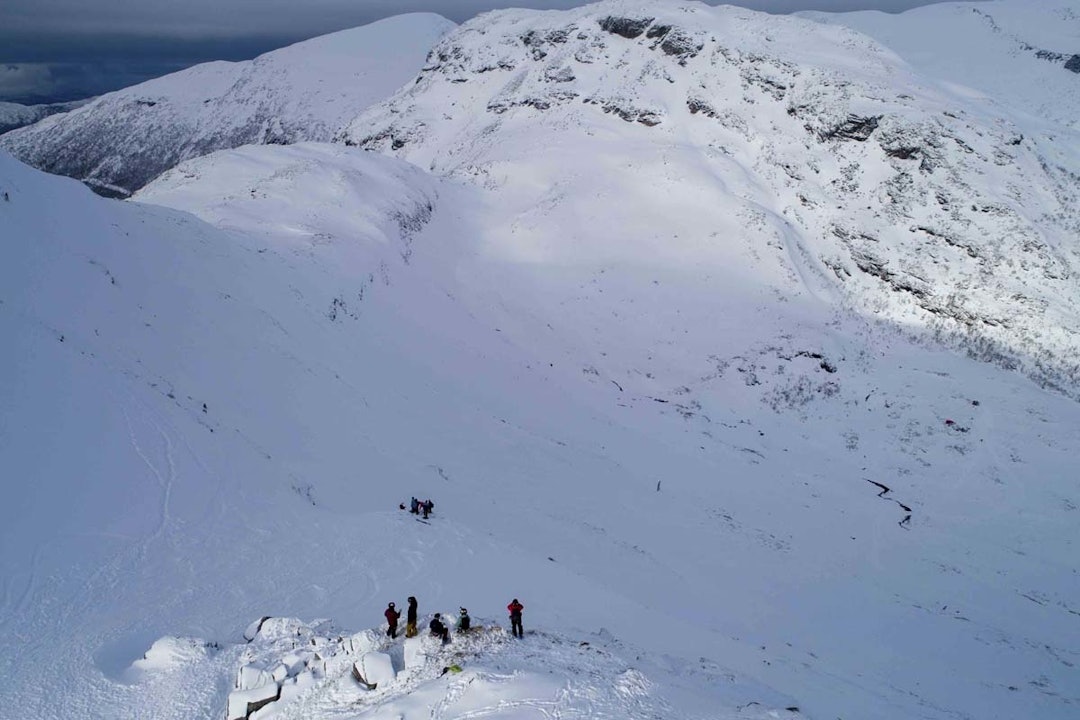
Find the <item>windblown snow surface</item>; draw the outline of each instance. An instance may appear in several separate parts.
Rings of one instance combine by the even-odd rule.
[[[0,146],[34,167],[81,180],[103,195],[123,198],[183,160],[246,144],[289,144],[294,142],[328,140],[364,108],[389,96],[417,72],[432,44],[455,24],[435,14],[419,13],[392,17],[363,27],[342,31],[269,52],[250,61],[206,63],[103,96],[80,109],[4,135]]]
[[[0,156],[1,251],[0,447],[8,494],[0,512],[0,717],[239,718],[273,718],[1073,718],[1080,703],[1077,433],[1075,233],[1074,152],[978,100],[917,75],[894,54],[845,28],[696,4],[608,2],[569,12],[498,11],[473,20],[441,41],[418,81],[361,117],[332,143],[241,147],[183,163],[122,204]],[[483,629],[443,645],[383,636],[382,608],[418,596],[422,620],[466,606]],[[513,596],[525,603],[525,638],[508,637],[504,607]],[[414,494],[437,502],[428,525],[396,508]],[[386,674],[371,691],[353,679],[361,675]]]

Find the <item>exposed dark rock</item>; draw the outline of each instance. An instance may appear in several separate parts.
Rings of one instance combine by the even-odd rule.
[[[476,68],[475,72],[482,73],[490,72],[496,70],[513,70],[516,66],[512,63],[501,59],[496,65],[487,65]]]
[[[819,137],[823,140],[839,139],[844,140],[852,140],[860,142],[866,141],[878,127],[883,116],[879,115],[863,117],[851,114],[843,123],[830,129],[819,132]]]
[[[664,36],[672,30],[672,26],[668,25],[657,24],[650,27],[646,33],[647,38],[651,39]]]
[[[801,351],[796,353],[796,357],[810,357],[808,358],[819,360],[819,367],[829,373],[832,374],[837,372],[836,366],[829,362],[821,353],[809,351]]]
[[[571,91],[557,91],[540,96],[531,96],[516,100],[502,99],[494,100],[488,104],[486,109],[490,112],[501,114],[514,107],[532,107],[539,110],[549,110],[553,105],[566,103],[576,98],[578,94]]]
[[[1069,60],[1064,64],[1065,69],[1070,71],[1076,73],[1080,74],[1080,54],[1073,54]]]
[[[556,82],[561,83],[574,81],[576,78],[572,69],[568,66],[562,66],[558,68],[551,68],[544,72],[544,80],[551,82]]]
[[[895,291],[908,293],[921,301],[929,301],[931,297],[930,291],[925,287],[915,282],[913,278],[893,272],[888,266],[888,261],[880,258],[870,253],[851,248],[851,256],[857,267],[865,273],[875,277],[884,282]],[[920,306],[931,311],[931,305],[920,302]],[[937,306],[933,306],[933,310],[938,310]]]
[[[529,50],[534,60],[541,60],[548,56],[548,51],[543,49],[543,41],[539,39],[539,33],[535,30],[530,30],[522,37],[522,41]]]
[[[884,148],[886,155],[892,157],[899,159],[906,160],[915,158],[920,154],[921,148],[913,146],[910,147],[904,146],[889,148]]]
[[[614,114],[627,122],[637,122],[651,127],[661,123],[663,114],[659,112],[650,110],[643,110],[621,104],[617,100],[593,98],[586,98],[583,102],[587,104],[598,104],[605,113]]]
[[[633,39],[641,36],[652,23],[655,18],[642,18],[638,19],[630,18],[609,16],[600,22],[600,26],[604,31],[624,37],[628,39]]]
[[[691,114],[701,113],[709,117],[713,118],[717,117],[717,113],[713,107],[703,100],[694,98],[692,98],[687,100],[687,106],[691,113]]]
[[[1063,54],[1045,50],[1038,50],[1035,54],[1038,59],[1040,59],[1052,62],[1061,62],[1066,60],[1067,56]],[[1031,49],[1029,45],[1027,49]]]
[[[703,43],[690,36],[685,34],[678,30],[668,33],[664,39],[660,44],[660,48],[665,54],[678,57],[684,60],[696,56],[703,48]]]
[[[648,39],[659,39],[658,43],[652,47],[659,47],[665,54],[678,57],[683,61],[698,54],[703,47],[703,43],[697,40],[684,32],[669,25],[656,24],[649,27],[645,35]]]
[[[939,239],[949,246],[965,251],[972,259],[979,259],[980,255],[977,248],[970,244],[957,239],[946,233],[940,232],[926,226],[917,226],[911,230],[921,232],[931,237]]]

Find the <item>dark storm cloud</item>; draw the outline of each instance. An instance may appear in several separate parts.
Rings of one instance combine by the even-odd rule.
[[[132,85],[203,62],[214,60],[243,60],[292,42],[298,38],[284,36],[184,39],[170,37],[103,35],[98,36],[84,35],[67,36],[59,34],[17,36],[0,29],[0,100],[29,104],[60,102],[94,96]]]
[[[586,4],[579,0],[303,0],[184,0],[140,0],[134,3],[127,0],[4,0],[2,26],[12,34],[117,35],[148,35],[193,38],[271,35],[307,36],[366,23],[382,17],[409,12],[435,12],[459,22],[482,11],[498,7],[566,8]],[[934,0],[735,0],[734,4],[772,12],[789,12],[808,9],[836,11],[871,9],[893,12],[928,4]]]
[[[212,59],[241,60],[293,42],[336,30],[366,24],[387,16],[409,12],[434,12],[458,22],[495,7],[567,8],[586,4],[578,0],[277,0],[49,0],[1,0],[0,17],[0,100],[31,103],[69,100],[99,94]],[[926,4],[932,0],[731,0],[731,4],[780,13],[807,10],[841,11],[867,9],[895,12]]]

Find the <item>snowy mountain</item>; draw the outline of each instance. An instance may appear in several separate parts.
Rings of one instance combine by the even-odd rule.
[[[182,160],[246,144],[288,144],[305,140],[327,140],[365,107],[390,95],[415,74],[434,41],[454,24],[435,14],[413,14],[394,17],[365,26],[320,37],[265,54],[249,62],[211,62],[102,96],[82,109],[3,136],[0,145],[27,163],[44,170],[82,180],[102,195],[125,197]]]
[[[568,262],[595,246],[588,235],[651,227],[656,238],[637,250],[652,262],[668,253],[728,252],[768,272],[790,275],[820,294],[837,293],[859,312],[899,323],[980,357],[1022,370],[1044,383],[1075,395],[1080,387],[1079,184],[1080,134],[1050,136],[995,114],[986,105],[914,75],[893,53],[848,30],[734,9],[665,2],[647,11],[635,3],[604,3],[563,14],[491,13],[443,39],[416,83],[360,116],[340,137],[348,144],[394,154],[441,174],[483,183],[522,211],[505,230],[530,252]],[[528,248],[530,225],[545,227],[594,215],[598,197],[618,219],[576,226],[554,246]],[[714,228],[706,239],[677,228],[702,222]],[[592,159],[573,173],[578,156]]]
[[[801,13],[805,17],[853,28],[880,41],[924,73],[984,95],[983,101],[1010,108],[1025,115],[1080,130],[1080,3],[1075,0],[1043,0],[1037,3],[1020,0],[992,0],[988,2],[956,2],[928,5],[901,13],[861,12],[839,13]]]
[[[9,477],[0,520],[0,716],[154,718],[618,717],[639,718],[1071,718],[1079,701],[1077,476],[1080,411],[1068,373],[1075,323],[1075,201],[1069,144],[914,70],[875,42],[842,27],[695,4],[608,2],[569,12],[504,11],[480,17],[442,39],[418,80],[348,125],[336,143],[246,146],[184,161],[120,204],[0,155],[0,228],[0,330],[11,348],[0,356],[0,461]],[[418,596],[422,620],[466,606],[484,630],[452,640],[386,638],[383,608]],[[1003,353],[1027,374],[935,344],[934,335],[970,349]],[[508,638],[505,605],[515,596],[525,602],[525,638]],[[428,524],[396,508],[414,494],[437,502]]]
[[[90,100],[82,100],[73,102],[32,105],[28,106],[16,103],[0,102],[0,135],[21,127],[33,124],[44,118],[55,114],[67,112],[86,104]]]

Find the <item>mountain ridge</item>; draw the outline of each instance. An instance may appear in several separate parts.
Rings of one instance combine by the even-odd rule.
[[[1076,398],[1080,384],[1080,306],[1075,302],[1080,255],[1073,240],[1080,216],[1072,181],[1080,167],[1080,156],[1058,143],[915,75],[893,53],[848,30],[825,33],[807,21],[689,3],[669,3],[644,11],[640,4],[609,2],[539,19],[505,10],[479,17],[443,40],[418,78],[395,97],[367,110],[337,140],[404,158],[436,172],[495,187],[514,181],[490,171],[507,163],[530,164],[520,151],[534,134],[554,151],[609,134],[610,123],[626,122],[626,141],[695,148],[717,182],[720,196],[742,194],[747,228],[775,226],[774,233],[794,238],[791,266],[805,265],[822,278],[817,284],[847,296],[850,304],[894,321],[909,322],[935,340],[1021,371]],[[532,163],[552,187],[573,186],[553,168]],[[542,205],[549,200],[541,192],[522,202]],[[583,181],[561,195],[588,193]]]
[[[365,26],[316,38],[270,52],[250,61],[205,63],[101,97],[77,110],[4,135],[0,145],[27,163],[53,173],[75,177],[105,196],[125,197],[182,160],[249,143],[286,143],[327,139],[368,104],[382,99],[408,80],[420,66],[432,42],[454,24],[435,14],[400,15]]]

